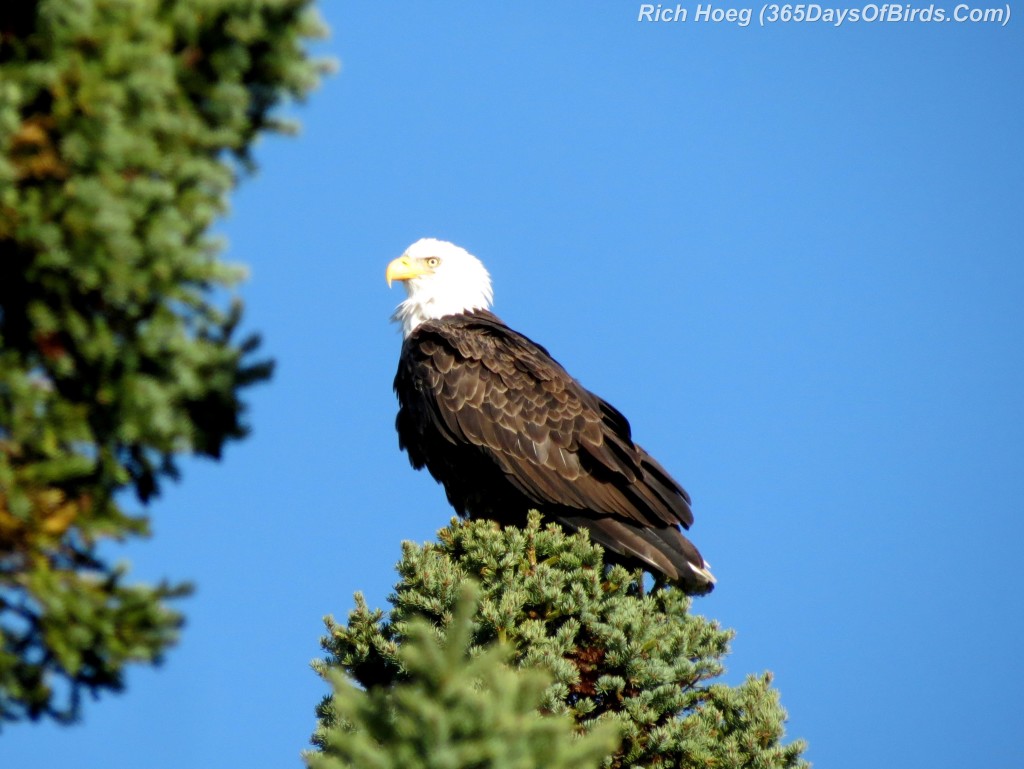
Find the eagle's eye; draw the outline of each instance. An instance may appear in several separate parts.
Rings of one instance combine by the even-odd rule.
[[[436,268],[441,262],[440,258],[436,257],[428,257],[426,261],[427,266],[431,268]]]

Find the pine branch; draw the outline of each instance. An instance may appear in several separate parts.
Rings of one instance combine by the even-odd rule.
[[[184,454],[218,458],[226,445],[246,435],[244,388],[269,378],[271,364],[257,358],[254,339],[238,339],[241,304],[223,308],[219,298],[235,286],[244,273],[218,259],[220,245],[208,235],[241,171],[251,165],[250,147],[259,134],[277,129],[276,105],[305,96],[323,68],[304,51],[307,40],[321,32],[305,0],[18,0],[0,9],[0,722],[48,717],[68,722],[77,716],[82,695],[120,689],[125,663],[156,660],[176,637],[182,619],[166,602],[185,593],[184,586],[129,586],[121,572],[97,556],[98,542],[147,534],[147,516],[122,508],[132,495],[144,505],[179,474],[176,460]]]
[[[377,687],[364,691],[353,687],[338,670],[327,673],[334,692],[329,708],[335,727],[324,732],[322,750],[307,757],[310,769],[532,769],[585,769],[599,766],[617,745],[616,724],[606,722],[583,736],[575,736],[573,720],[567,716],[543,716],[537,711],[550,676],[539,669],[510,668],[507,663],[513,651],[506,645],[496,643],[483,648],[473,642],[478,589],[469,581],[461,589],[450,622],[441,631],[424,618],[413,619],[407,624],[408,638],[396,655],[404,672],[403,680],[390,687]]]

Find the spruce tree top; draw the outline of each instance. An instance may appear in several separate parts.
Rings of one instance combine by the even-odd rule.
[[[456,519],[439,532],[437,543],[405,544],[389,613],[368,608],[360,594],[346,624],[327,619],[328,634],[322,642],[328,657],[315,665],[324,676],[338,669],[369,691],[392,688],[410,676],[401,654],[412,622],[427,618],[440,636],[451,622],[460,592],[468,582],[479,583],[482,598],[474,618],[473,645],[478,651],[494,640],[513,645],[516,664],[548,670],[554,678],[541,700],[543,712],[569,714],[583,731],[608,720],[618,723],[623,733],[622,747],[606,764],[615,767],[693,767],[781,769],[807,766],[800,758],[803,742],[782,743],[785,716],[769,674],[751,677],[735,688],[716,682],[733,633],[690,611],[691,599],[674,586],[645,591],[642,573],[603,565],[603,551],[583,534],[568,535],[556,524],[543,525],[535,512],[525,528],[501,527],[487,521],[463,522]],[[324,748],[339,727],[328,699],[319,707],[320,727],[313,743]]]

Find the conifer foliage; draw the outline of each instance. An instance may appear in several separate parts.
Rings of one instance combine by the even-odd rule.
[[[582,734],[606,723],[615,723],[622,736],[621,747],[606,759],[605,766],[786,769],[805,766],[802,741],[782,744],[785,716],[769,674],[751,676],[738,687],[716,682],[733,633],[690,611],[690,599],[676,588],[663,586],[645,592],[642,573],[603,565],[603,551],[583,534],[567,535],[556,524],[542,525],[539,516],[532,513],[526,528],[502,527],[487,521],[463,522],[456,520],[440,532],[438,542],[421,546],[406,542],[389,613],[369,609],[359,594],[346,625],[327,619],[328,635],[321,641],[328,656],[315,664],[319,672],[335,681],[339,693],[321,703],[314,743],[329,756],[365,724],[347,704],[339,708],[336,699],[349,700],[336,676],[342,672],[377,699],[422,675],[410,664],[405,648],[423,633],[420,623],[427,620],[441,637],[452,624],[460,594],[468,582],[480,584],[481,597],[473,619],[471,653],[483,653],[489,643],[511,645],[516,665],[547,670],[553,679],[541,697],[541,712],[570,716]],[[311,762],[313,769],[332,765]]]
[[[315,82],[320,68],[304,51],[305,39],[320,32],[306,0],[16,0],[0,7],[0,721],[49,716],[64,720],[75,717],[81,694],[120,688],[124,663],[155,660],[175,636],[181,618],[165,602],[185,590],[180,586],[129,584],[124,573],[99,556],[102,541],[146,534],[147,518],[129,507],[154,498],[163,479],[177,477],[176,456],[220,456],[225,444],[246,434],[239,390],[270,375],[270,364],[253,358],[257,340],[237,338],[241,307],[218,300],[239,279],[241,271],[218,260],[219,245],[208,233],[240,171],[250,166],[250,146],[260,133],[286,128],[271,112],[283,98],[303,96]]]
[[[404,679],[392,687],[375,687],[366,692],[352,686],[338,670],[327,673],[335,692],[330,706],[332,721],[345,727],[324,731],[324,752],[309,755],[309,769],[522,769],[596,769],[617,744],[616,725],[606,721],[581,739],[574,738],[573,720],[566,714],[544,717],[537,711],[551,677],[539,669],[511,670],[506,663],[512,651],[507,644],[494,644],[472,655],[476,588],[466,582],[450,623],[440,630],[421,617],[407,624],[407,641],[395,651]]]

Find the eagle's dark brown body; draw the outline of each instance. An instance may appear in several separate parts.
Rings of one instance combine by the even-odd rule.
[[[528,510],[533,508],[573,529],[587,529],[594,540],[626,562],[662,574],[691,593],[710,592],[714,583],[699,552],[678,530],[693,523],[688,493],[651,457],[632,441],[629,423],[616,409],[581,386],[539,345],[512,330],[488,311],[479,310],[420,323],[404,342],[394,385],[400,406],[396,423],[400,443],[416,469],[424,467],[444,486],[449,500],[459,514],[521,526]]]

